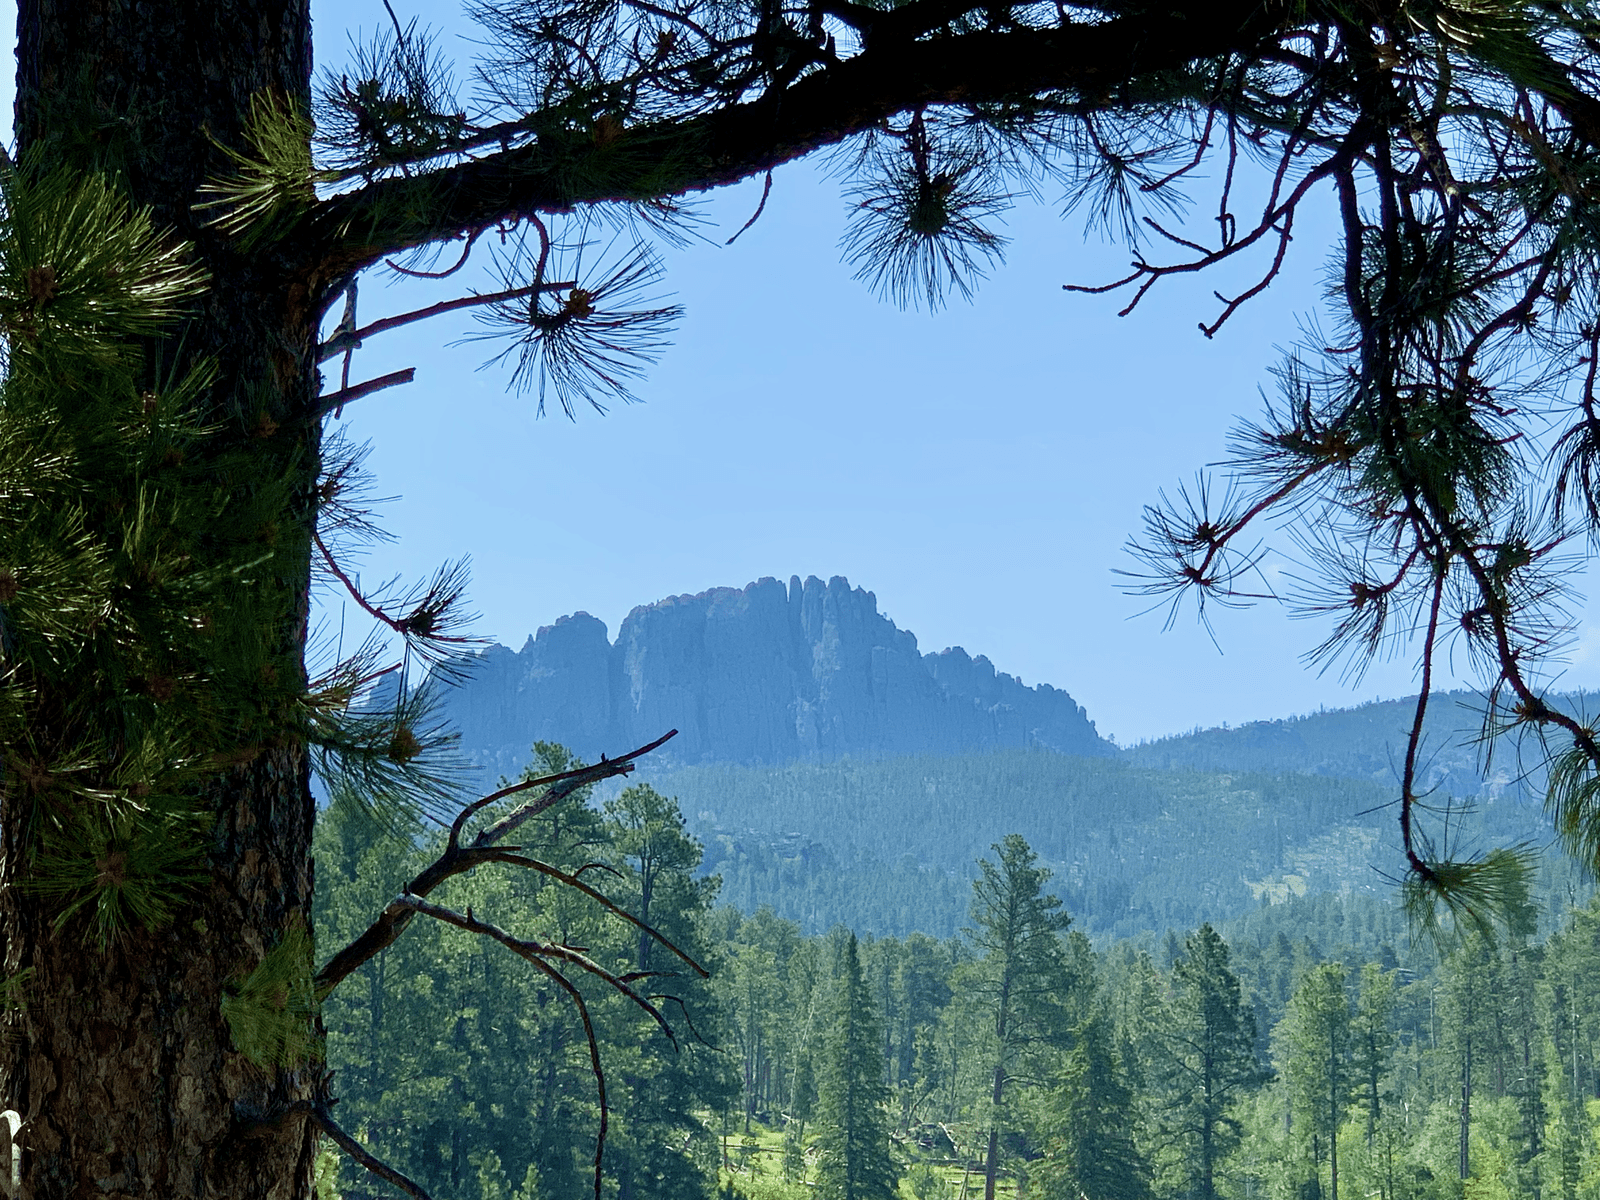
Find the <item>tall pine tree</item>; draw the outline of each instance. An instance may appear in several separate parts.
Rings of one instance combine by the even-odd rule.
[[[1180,1147],[1186,1184],[1183,1192],[1200,1200],[1215,1200],[1217,1165],[1238,1142],[1241,1128],[1232,1108],[1249,1090],[1260,1085],[1266,1078],[1256,1056],[1256,1026],[1252,1010],[1242,1002],[1239,980],[1229,967],[1229,948],[1208,923],[1186,938],[1182,953],[1173,966],[1170,1027],[1156,1034],[1164,1052],[1160,1072],[1163,1086],[1161,1126],[1170,1145]]]
[[[1051,872],[1038,864],[1034,851],[1020,835],[1011,834],[995,845],[996,860],[979,859],[979,877],[973,882],[972,922],[967,935],[981,956],[963,973],[962,984],[988,1021],[991,1089],[985,1162],[985,1200],[993,1200],[1000,1163],[1000,1143],[1004,1127],[1014,1123],[1007,1109],[1008,1088],[1021,1060],[1032,1050],[1054,1043],[1065,1044],[1078,984],[1060,938],[1072,921],[1057,897],[1043,890]]]
[[[1357,1000],[1352,1026],[1352,1067],[1366,1116],[1366,1141],[1369,1149],[1384,1111],[1385,1081],[1395,1037],[1391,1024],[1396,1001],[1394,975],[1375,963],[1366,963],[1361,967]]]
[[[1320,1168],[1324,1158],[1329,1164],[1329,1200],[1339,1200],[1338,1134],[1359,1082],[1352,1058],[1353,1042],[1352,1012],[1347,987],[1348,972],[1342,963],[1324,963],[1306,972],[1291,999],[1284,1024],[1286,1051],[1285,1072],[1289,1085],[1295,1121],[1309,1147],[1315,1189],[1320,1192]]]
[[[891,1200],[896,1196],[900,1171],[891,1151],[888,1091],[882,1082],[884,1067],[880,1023],[876,1018],[860,960],[857,939],[852,933],[841,951],[832,1022],[822,1049],[818,1088],[816,1145],[821,1153],[816,1174],[817,1191],[824,1200]]]

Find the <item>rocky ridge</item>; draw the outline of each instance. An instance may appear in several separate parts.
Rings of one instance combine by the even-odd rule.
[[[658,756],[682,765],[716,762],[767,764],[1035,746],[1067,754],[1107,757],[1117,754],[1069,694],[1046,684],[1031,686],[958,647],[924,655],[915,637],[878,611],[876,596],[843,579],[794,578],[787,586],[768,576],[742,589],[718,588],[634,608],[611,642],[605,623],[581,611],[539,629],[518,652],[496,644],[480,654],[468,682],[443,693],[443,711],[463,733],[462,752],[490,778],[520,772],[536,740],[558,741],[590,760],[636,747],[675,727],[681,732]]]

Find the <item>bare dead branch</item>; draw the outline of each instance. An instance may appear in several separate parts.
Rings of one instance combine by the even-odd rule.
[[[397,904],[468,932],[486,936],[498,942],[528,961],[553,959],[571,964],[601,980],[636,1005],[654,1021],[676,1049],[677,1043],[676,1035],[657,1008],[645,997],[632,988],[627,980],[603,967],[577,948],[533,939],[521,939],[498,927],[480,919],[470,912],[463,914],[415,896],[399,897]]]
[[[303,1101],[295,1107],[307,1112],[313,1122],[350,1157],[371,1173],[399,1188],[415,1200],[432,1200],[427,1192],[403,1174],[379,1160],[363,1148],[334,1121],[325,1101],[319,1100],[313,1102]]]
[[[725,245],[732,245],[741,235],[755,224],[764,211],[771,190],[773,179],[772,171],[768,170],[766,174],[761,197],[755,212],[736,233],[727,239]]]
[[[315,416],[320,418],[329,414],[339,415],[345,404],[390,387],[408,384],[414,380],[415,368],[406,368],[356,385],[344,387],[334,393],[318,397]],[[345,368],[348,373],[348,363]]]
[[[476,294],[437,303],[425,308],[379,320],[359,329],[337,335],[319,347],[319,364],[360,345],[365,339],[378,333],[460,309],[483,305],[501,303],[529,296],[535,293],[567,290],[575,286],[575,281],[559,281],[508,289],[496,293]],[[409,378],[395,382],[410,382]],[[384,380],[393,378],[385,375]]]
[[[476,850],[468,852],[481,856],[479,861],[500,862],[523,867],[549,876],[583,893],[623,920],[633,925],[676,956],[703,978],[710,978],[710,974],[706,969],[657,930],[625,910],[574,875],[538,860],[513,852],[514,848],[504,848]],[[596,867],[604,867],[604,864],[589,864]]]
[[[609,760],[602,756],[600,763],[555,775],[509,785],[475,802],[458,816],[452,826],[452,838],[458,841],[460,830],[466,820],[486,806],[499,800],[549,783],[582,780],[576,786],[621,774],[628,774],[634,769],[633,760],[652,752],[678,734],[673,728],[660,737],[616,759]],[[473,848],[482,848],[496,843],[528,819],[549,807],[561,797],[547,793],[522,806],[489,828],[480,832],[473,842]]]
[[[593,1163],[593,1185],[595,1200],[602,1200],[603,1156],[609,1125],[609,1110],[606,1081],[597,1038],[589,1009],[580,991],[559,970],[538,957],[528,960],[565,991],[577,1010],[584,1029],[590,1056],[591,1072],[596,1082],[599,1106],[599,1119]]]
[[[458,259],[452,266],[443,271],[423,271],[405,267],[392,259],[385,259],[385,265],[396,272],[413,278],[432,279],[442,279],[453,275],[464,267],[476,242],[487,228],[486,226],[472,230]]]
[[[629,774],[636,768],[633,760],[659,747],[678,732],[674,730],[654,741],[615,760],[602,759],[598,764],[504,788],[470,806],[453,827],[453,840],[442,854],[403,888],[401,895],[387,905],[363,933],[333,956],[313,979],[319,998],[324,997],[369,959],[399,938],[416,913],[403,902],[408,896],[425,897],[446,880],[487,859],[481,853],[512,828],[580,788],[605,779]],[[471,813],[480,810],[488,802],[541,785],[548,787],[543,794],[491,828],[481,832],[468,850],[458,845],[460,827]]]
[[[1122,278],[1103,285],[1062,284],[1064,291],[1088,294],[1105,294],[1139,282],[1134,298],[1116,315],[1129,316],[1157,282],[1169,276],[1201,272],[1233,257],[1252,246],[1271,232],[1278,232],[1278,247],[1274,259],[1263,280],[1232,301],[1218,295],[1226,306],[1222,315],[1211,325],[1201,324],[1200,329],[1210,338],[1242,303],[1263,291],[1281,270],[1289,241],[1294,213],[1311,188],[1336,172],[1347,152],[1341,151],[1309,170],[1281,203],[1269,203],[1256,226],[1244,236],[1226,240],[1216,249],[1210,250],[1171,233],[1155,222],[1146,220],[1156,231],[1172,241],[1200,251],[1195,258],[1168,264],[1152,264],[1142,259],[1133,262],[1134,270]]]

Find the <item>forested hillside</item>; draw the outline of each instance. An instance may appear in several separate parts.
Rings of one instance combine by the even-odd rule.
[[[1267,774],[1151,768],[1038,751],[1008,750],[988,754],[746,768],[724,764],[644,775],[680,800],[691,830],[705,843],[707,868],[723,875],[725,898],[747,912],[765,904],[814,933],[841,922],[877,934],[953,934],[965,920],[965,888],[976,851],[1013,831],[1024,835],[1056,873],[1056,889],[1086,931],[1098,937],[1186,927],[1233,917],[1263,902],[1322,892],[1386,895],[1400,869],[1389,789],[1369,781],[1308,774]],[[1432,817],[1436,836],[1485,848],[1548,836],[1539,808],[1513,795]]]
[[[557,802],[519,835],[529,853],[585,878],[710,968],[704,981],[636,928],[543,874],[496,863],[449,882],[433,899],[525,937],[577,948],[605,969],[672,999],[677,1048],[632,1002],[591,975],[576,977],[605,1074],[610,1116],[604,1154],[608,1196],[631,1200],[793,1200],[840,1193],[840,1179],[866,1181],[856,1195],[881,1200],[976,1200],[990,1183],[998,1196],[1035,1200],[1588,1200],[1600,1183],[1600,905],[1554,899],[1542,933],[1526,897],[1509,896],[1499,939],[1412,943],[1387,893],[1287,897],[1219,925],[1177,926],[1092,944],[1060,885],[1020,834],[999,837],[964,892],[968,932],[957,937],[862,937],[843,926],[813,936],[766,908],[746,913],[722,903],[671,797],[635,784],[598,806],[581,794]],[[548,1200],[582,1194],[601,1126],[583,1017],[547,976],[485,939],[431,921],[410,930],[324,1005],[328,1056],[347,1129],[434,1194],[458,1200]],[[337,945],[438,851],[444,835],[420,841],[386,835],[346,801],[325,810],[317,828],[318,941]],[[375,1186],[329,1154],[320,1167],[319,1200],[358,1200]],[[559,748],[544,748],[544,766],[567,763]],[[1334,803],[1337,794],[1308,793],[1305,804]]]
[[[1235,726],[1201,729],[1124,748],[1119,758],[1130,765],[1146,768],[1221,771],[1300,772],[1370,781],[1387,787],[1396,784],[1415,710],[1415,696]],[[1425,786],[1458,796],[1542,796],[1542,757],[1536,744],[1523,756],[1514,740],[1502,738],[1486,762],[1481,741],[1483,698],[1473,691],[1434,694],[1427,712],[1422,773]],[[1593,712],[1600,697],[1577,692],[1547,696],[1550,706],[1575,715]]]

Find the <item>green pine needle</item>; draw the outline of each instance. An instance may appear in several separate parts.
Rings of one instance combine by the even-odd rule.
[[[268,951],[248,976],[225,987],[220,1007],[237,1050],[259,1067],[292,1067],[323,1060],[324,1047],[315,1027],[317,1007],[312,984],[313,940],[302,919],[292,917],[277,945]]]
[[[315,204],[315,183],[335,177],[314,169],[310,146],[312,131],[310,119],[298,106],[272,91],[262,91],[251,99],[245,127],[248,152],[217,143],[235,165],[231,176],[211,179],[199,189],[210,198],[195,207],[216,212],[211,225],[249,248],[279,235]]]
[[[1480,859],[1469,861],[1441,861],[1427,863],[1428,875],[1413,871],[1402,884],[1402,903],[1415,937],[1428,936],[1443,951],[1466,934],[1493,944],[1501,930],[1517,939],[1533,933],[1537,914],[1529,898],[1529,882],[1538,862],[1538,848],[1526,844],[1506,849],[1496,849]]]

